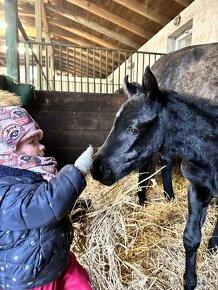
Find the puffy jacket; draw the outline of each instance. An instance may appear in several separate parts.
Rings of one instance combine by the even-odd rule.
[[[68,216],[76,200],[86,185],[85,179],[79,170],[72,165],[67,165],[53,178],[48,182],[43,179],[41,175],[28,170],[13,168],[5,166],[0,166],[0,289],[23,290],[41,286],[57,279],[66,267],[68,262],[69,252],[73,237],[73,231]]]

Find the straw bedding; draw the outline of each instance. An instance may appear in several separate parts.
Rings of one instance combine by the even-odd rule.
[[[134,173],[123,179],[110,187],[105,186],[95,181],[89,176],[87,180],[87,186],[82,196],[92,198],[92,206],[81,222],[74,223],[75,237],[72,247],[79,260],[89,272],[94,290],[138,290],[142,289],[161,290],[178,290],[183,289],[183,277],[185,262],[183,243],[182,239],[187,213],[187,182],[176,171],[173,177],[174,189],[176,197],[175,201],[169,202],[164,199],[160,175],[156,174],[156,180],[149,189],[149,201],[144,207],[138,206],[136,197],[138,174]],[[198,252],[197,270],[198,276],[198,285],[197,290],[218,290],[218,252],[210,253],[207,249],[207,243],[215,225],[218,214],[218,207],[214,201],[209,208],[207,219],[202,231],[203,235],[202,244]]]

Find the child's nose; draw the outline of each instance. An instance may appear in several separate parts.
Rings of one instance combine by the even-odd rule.
[[[45,150],[45,146],[42,144],[40,144],[40,150],[44,150],[43,151]]]

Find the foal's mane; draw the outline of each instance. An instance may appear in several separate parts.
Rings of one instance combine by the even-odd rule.
[[[178,93],[174,91],[161,90],[161,95],[162,95],[164,99],[165,97],[169,100],[176,105],[176,104],[180,103],[185,104],[189,107],[194,107],[198,110],[202,110],[201,111],[212,115],[216,118],[218,118],[218,103],[214,100],[209,99],[201,98],[200,97],[187,94],[184,94]]]

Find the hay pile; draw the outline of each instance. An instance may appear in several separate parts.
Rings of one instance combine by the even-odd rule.
[[[163,290],[178,290],[183,289],[183,278],[185,258],[182,238],[187,212],[187,183],[178,173],[173,177],[176,200],[168,203],[163,196],[161,180],[157,176],[157,184],[149,189],[149,203],[143,207],[137,205],[137,198],[136,194],[137,188],[138,174],[134,173],[125,178],[111,187],[104,186],[95,181],[90,176],[87,180],[87,187],[82,196],[92,198],[92,207],[81,223],[74,223],[75,237],[73,249],[79,260],[89,272],[94,290],[138,290],[142,289]],[[208,216],[203,231],[203,240],[198,255],[197,269],[198,275],[198,290],[218,290],[218,253],[211,254],[207,250],[207,243],[215,225],[218,211],[216,205],[212,204],[209,209]]]

